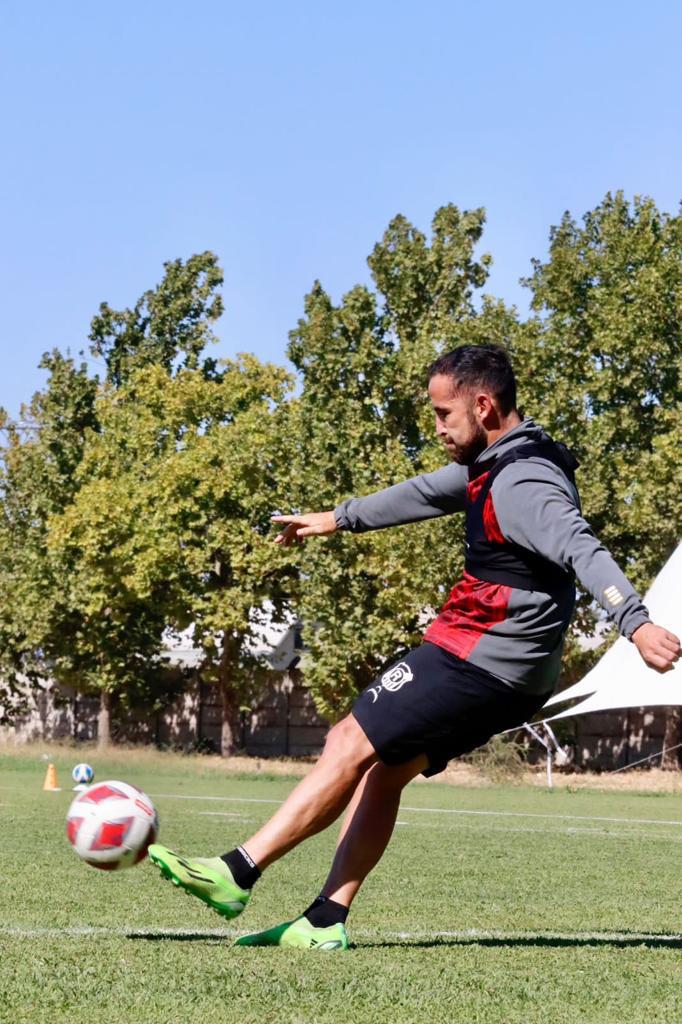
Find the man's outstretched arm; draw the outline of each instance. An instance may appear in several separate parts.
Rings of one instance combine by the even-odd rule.
[[[468,477],[468,468],[454,463],[431,473],[420,475],[364,497],[348,499],[330,511],[297,515],[273,516],[273,521],[283,524],[283,530],[275,539],[276,543],[287,545],[305,540],[309,536],[330,534],[340,529],[356,533],[430,519],[464,510]]]

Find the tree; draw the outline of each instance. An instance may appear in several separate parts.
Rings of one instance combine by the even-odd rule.
[[[185,263],[180,259],[164,263],[164,277],[157,287],[146,291],[130,310],[115,311],[105,302],[100,305],[99,314],[92,319],[90,337],[93,355],[104,357],[107,368],[107,380],[116,388],[124,384],[131,373],[145,366],[160,366],[170,376],[176,368],[200,369],[208,377],[215,371],[215,360],[205,357],[206,346],[216,340],[211,325],[222,316],[223,304],[218,290],[223,282],[223,275],[215,255],[208,251],[191,256]]]
[[[679,496],[682,482],[679,454],[682,444],[680,370],[682,358],[682,217],[660,213],[651,199],[635,197],[632,203],[619,193],[608,196],[578,224],[568,213],[551,233],[548,261],[536,261],[529,281],[534,316],[514,331],[512,347],[519,371],[522,405],[558,438],[573,446],[582,464],[579,479],[585,516],[639,589],[645,590],[677,544],[681,531]],[[572,633],[591,631],[595,616],[588,597],[583,594]],[[681,740],[673,715],[669,715],[666,746]],[[568,669],[576,649],[574,643],[569,646]]]
[[[579,475],[586,516],[640,589],[648,584],[679,538],[680,432],[680,218],[660,214],[650,200],[627,201],[620,195],[609,196],[578,226],[568,214],[551,235],[549,260],[536,263],[528,285],[533,295],[533,312],[526,322],[502,302],[485,296],[478,311],[472,309],[472,291],[484,283],[489,257],[474,260],[473,251],[483,229],[482,211],[462,214],[451,206],[436,213],[431,244],[402,217],[396,218],[369,260],[377,291],[355,287],[337,308],[318,284],[307,298],[304,318],[291,336],[289,354],[304,383],[293,434],[300,438],[297,503],[308,508],[332,504],[342,496],[365,493],[442,463],[423,396],[425,367],[438,352],[465,342],[495,342],[509,348],[518,368],[521,406],[560,439],[574,447],[585,468]],[[353,538],[335,537],[301,552],[302,609],[312,653],[307,673],[320,708],[334,717],[346,709],[357,687],[369,681],[381,665],[381,656],[416,641],[424,621],[459,567],[460,523],[452,520]],[[590,665],[577,640],[593,630],[597,617],[590,598],[582,595],[566,648],[564,675],[570,680]],[[447,563],[434,566],[432,551],[448,551]]]
[[[619,192],[585,215],[582,228],[566,213],[559,227],[552,231],[548,262],[536,261],[529,281],[535,313],[515,346],[521,370],[522,397],[529,410],[574,447],[586,470],[581,475],[585,512],[595,529],[641,587],[648,583],[672,550],[680,533],[679,494],[680,475],[679,460],[671,456],[680,449],[680,366],[682,352],[682,218],[659,213],[651,199],[635,199],[631,205]]]
[[[64,599],[63,582],[47,556],[48,520],[68,506],[76,490],[75,473],[81,460],[87,434],[97,429],[95,406],[96,383],[88,377],[86,364],[76,365],[72,359],[54,351],[44,356],[40,365],[50,373],[45,388],[21,409],[17,422],[1,412],[5,441],[0,450],[0,541],[4,555],[0,563],[0,676],[4,682],[0,699],[0,721],[8,721],[26,708],[27,684],[37,685],[49,678],[63,636],[77,627]]]
[[[72,638],[73,658],[84,658],[107,689],[128,692],[135,686],[135,672],[158,665],[165,632],[193,627],[193,641],[203,652],[202,676],[218,682],[223,706],[221,753],[231,754],[239,743],[240,709],[263,679],[263,661],[257,650],[259,631],[265,613],[275,617],[283,612],[291,568],[289,555],[273,547],[270,519],[283,449],[276,411],[290,383],[286,372],[245,355],[237,361],[217,365],[209,377],[200,369],[181,369],[172,377],[163,366],[153,365],[131,372],[121,387],[104,389],[97,407],[101,429],[88,448],[78,473],[80,486],[72,504],[51,522],[50,551],[69,583],[71,604],[101,628]]]
[[[473,258],[484,221],[483,211],[462,212],[449,205],[436,212],[430,242],[401,216],[394,219],[368,261],[377,290],[355,286],[336,307],[318,283],[306,298],[304,316],[290,336],[289,356],[299,372],[303,390],[290,409],[289,435],[298,440],[293,454],[289,505],[304,508],[331,507],[344,497],[367,493],[444,463],[425,401],[425,368],[440,351],[456,344],[462,324],[474,315],[471,293],[484,282],[490,257]],[[305,675],[319,709],[333,719],[346,712],[357,690],[371,681],[388,656],[417,643],[429,608],[444,597],[446,587],[461,564],[461,521],[451,518],[420,526],[352,537],[336,536],[301,549],[298,603],[310,652]]]
[[[1,573],[3,658],[5,671],[14,695],[21,678],[50,678],[81,691],[101,693],[100,742],[108,742],[112,694],[149,693],[163,678],[163,665],[159,657],[164,622],[156,603],[140,604],[129,593],[127,602],[97,602],[82,568],[98,559],[102,577],[106,576],[106,554],[91,550],[78,566],[64,558],[55,541],[55,525],[79,500],[79,492],[89,475],[96,477],[92,458],[84,458],[89,449],[97,448],[101,438],[99,399],[114,395],[142,368],[155,366],[168,381],[184,366],[193,367],[207,380],[215,372],[215,361],[201,358],[204,346],[213,338],[211,325],[223,311],[218,289],[223,277],[213,253],[205,253],[166,264],[162,283],[145,293],[132,309],[116,312],[104,303],[92,325],[92,350],[104,359],[107,369],[105,385],[88,377],[85,364],[79,368],[56,352],[42,362],[51,371],[47,386],[22,413],[22,425],[6,420],[8,442],[3,452],[3,528],[11,554]],[[95,503],[91,514],[99,519],[102,533],[115,532],[119,501],[124,515],[128,494],[89,491]]]

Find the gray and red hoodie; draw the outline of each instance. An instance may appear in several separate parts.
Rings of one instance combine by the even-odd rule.
[[[462,511],[466,512],[466,545],[464,578],[455,585],[439,615],[428,628],[423,638],[485,670],[515,689],[541,694],[552,690],[558,679],[563,641],[575,603],[575,578],[604,607],[622,634],[628,637],[650,617],[636,592],[582,517],[578,492],[573,478],[574,458],[528,418],[484,450],[470,468],[455,463],[361,498],[344,500],[335,510],[338,528],[356,532],[385,528]]]

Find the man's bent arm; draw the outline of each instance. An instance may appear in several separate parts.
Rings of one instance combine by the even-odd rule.
[[[493,502],[499,526],[505,538],[543,556],[553,563],[573,572],[583,586],[606,610],[622,634],[629,638],[639,626],[650,621],[649,615],[639,596],[582,515],[577,503],[577,496],[562,474],[553,466],[525,459],[507,467],[493,484]]]
[[[338,528],[357,533],[429,519],[464,510],[468,477],[468,468],[454,463],[431,473],[420,475],[364,497],[347,499],[338,505],[334,511]]]

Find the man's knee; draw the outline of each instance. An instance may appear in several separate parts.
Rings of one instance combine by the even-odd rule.
[[[372,766],[368,774],[368,782],[372,787],[386,791],[399,790],[403,788],[418,775],[424,772],[429,766],[428,756],[420,755],[407,762],[396,765],[386,765],[379,761]]]
[[[335,759],[339,764],[346,764],[366,768],[377,761],[377,755],[372,745],[364,732],[354,717],[350,714],[332,727],[327,736],[324,749],[324,756]]]

